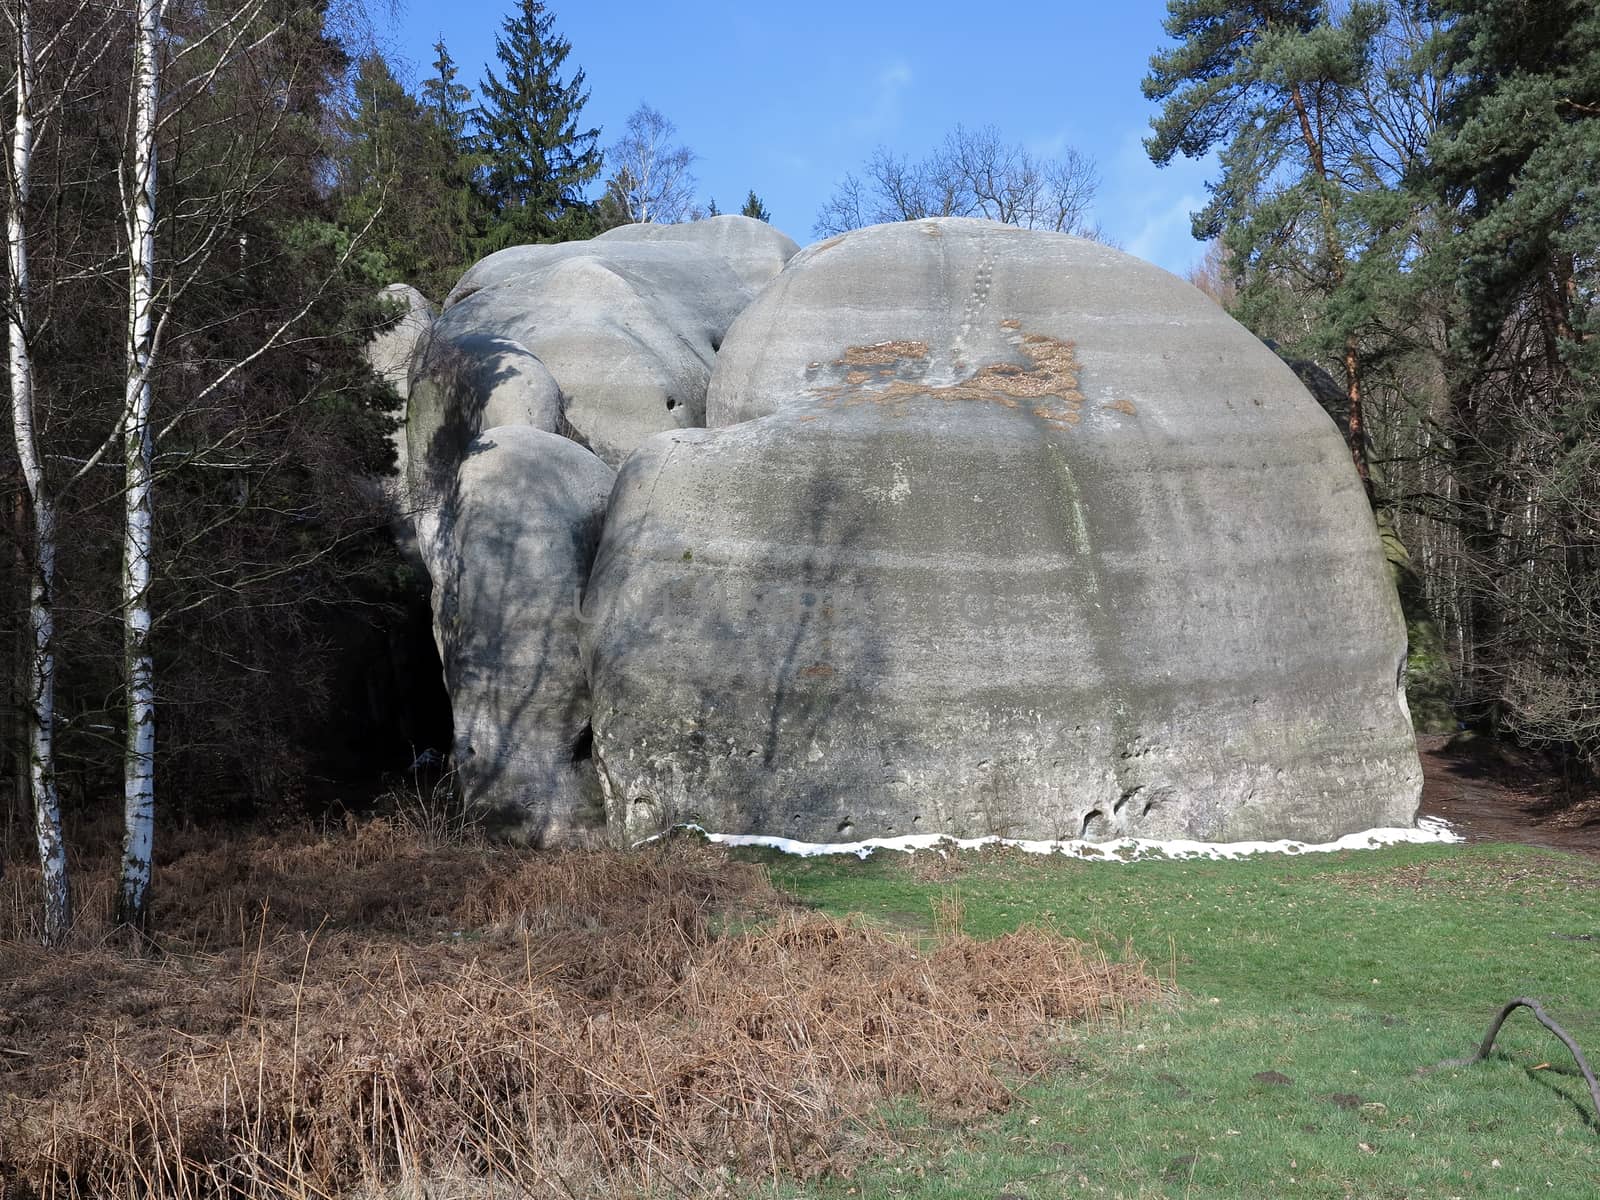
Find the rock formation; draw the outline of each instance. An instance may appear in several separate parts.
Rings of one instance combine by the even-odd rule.
[[[1457,732],[1459,725],[1454,709],[1454,687],[1443,633],[1431,613],[1421,577],[1416,570],[1389,508],[1380,506],[1373,511],[1390,575],[1404,614],[1408,647],[1405,680],[1406,697],[1414,728],[1418,733],[1441,734]],[[1320,366],[1311,360],[1287,358],[1271,340],[1265,343],[1283,358],[1309,392],[1334,421],[1349,446],[1351,441],[1348,431],[1349,403],[1348,393]],[[1377,494],[1388,493],[1383,465],[1371,461],[1369,444],[1369,472]]]
[[[635,223],[619,226],[594,239],[595,245],[623,241],[680,244],[689,244],[722,259],[753,295],[778,274],[799,249],[796,243],[767,223],[743,216],[725,214],[702,221],[680,224]]]
[[[872,227],[802,250],[760,222],[723,217],[687,226],[626,226],[587,243],[515,248],[489,257],[465,274],[411,360],[407,477],[433,590],[433,612],[455,716],[455,759],[468,800],[510,835],[542,846],[582,840],[602,825],[625,844],[677,823],[827,842],[899,834],[1317,840],[1412,820],[1421,783],[1400,679],[1406,635],[1372,517],[1338,431],[1282,362],[1193,288],[1125,254],[1076,238],[954,218]]]
[[[421,362],[414,376],[417,387],[437,386],[435,361],[445,362],[444,385],[460,370],[456,347],[469,359],[481,356],[467,346],[468,340],[539,358],[560,389],[563,417],[572,432],[614,467],[644,438],[663,430],[704,425],[704,397],[717,350],[729,325],[792,252],[793,242],[760,221],[732,216],[635,234],[627,226],[590,241],[510,248],[489,256],[469,270],[449,295],[433,334],[434,355]]]
[[[436,315],[433,305],[413,286],[395,283],[380,289],[379,299],[390,305],[401,306],[393,323],[376,334],[365,346],[364,357],[374,372],[391,387],[403,403],[408,400],[410,369],[417,347],[426,341]],[[390,500],[397,509],[404,510],[407,505],[404,482],[407,475],[408,447],[403,416],[392,440],[396,452],[397,472],[394,484],[388,488]]]
[[[679,821],[825,842],[914,832],[1031,837],[1321,838],[1412,820],[1421,781],[1399,679],[1405,630],[1366,502],[1339,434],[1284,364],[1192,287],[1128,255],[1070,237],[949,218],[859,230],[803,250],[727,331],[707,397],[708,430],[671,431],[646,441],[623,465],[586,597],[582,638],[592,696],[595,747],[613,835],[628,842]]]
[[[467,445],[457,474],[457,492],[444,507],[431,561],[435,623],[454,719],[454,763],[465,800],[501,835],[533,845],[569,844],[604,826],[588,745],[589,695],[577,644],[577,606],[598,541],[615,473],[585,448],[568,439],[523,424],[488,429]]]
[[[588,752],[588,691],[579,658],[576,603],[587,576],[614,475],[610,467],[652,432],[703,422],[705,390],[717,347],[734,317],[795,250],[792,241],[759,222],[732,217],[637,233],[620,229],[589,242],[511,248],[486,258],[464,275],[412,355],[405,435],[405,505],[414,519],[419,554],[433,583],[434,627],[455,717],[455,763],[467,802],[508,836],[540,846],[578,841],[603,822]]]

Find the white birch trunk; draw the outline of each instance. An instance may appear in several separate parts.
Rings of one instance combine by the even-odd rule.
[[[8,289],[7,336],[11,410],[16,447],[33,514],[34,572],[30,590],[29,721],[29,778],[43,882],[44,941],[59,945],[69,932],[72,917],[71,894],[56,782],[53,738],[55,662],[53,595],[56,560],[56,517],[37,444],[32,363],[28,341],[29,299],[26,213],[32,157],[32,86],[34,69],[30,0],[15,0],[11,12],[15,52],[15,116],[10,139],[10,181],[7,220]]]
[[[134,52],[134,126],[130,165],[128,350],[124,426],[125,473],[125,530],[123,592],[127,702],[125,764],[125,837],[117,913],[117,923],[141,931],[147,930],[153,847],[155,718],[154,674],[150,646],[151,617],[152,493],[153,441],[151,427],[156,187],[157,38],[161,0],[138,0]]]

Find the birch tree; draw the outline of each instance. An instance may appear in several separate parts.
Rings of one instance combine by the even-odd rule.
[[[213,313],[197,310],[193,292],[215,286],[218,266],[235,257],[250,268],[250,227],[263,204],[281,193],[280,141],[304,116],[261,95],[261,120],[247,136],[210,141],[197,162],[171,150],[173,171],[222,185],[182,200],[173,212],[159,209],[164,131],[181,146],[185,106],[201,104],[197,123],[209,128],[215,116],[202,107],[238,76],[283,74],[285,85],[298,83],[300,48],[277,48],[293,18],[271,14],[264,0],[248,0],[229,11],[212,13],[207,24],[172,40],[171,65],[184,68],[162,88],[160,58],[164,49],[166,0],[134,0],[129,128],[122,178],[127,281],[125,388],[120,428],[124,475],[121,598],[125,678],[124,839],[116,921],[136,933],[148,932],[156,806],[156,676],[152,642],[159,616],[153,601],[157,488],[163,477],[199,472],[238,476],[259,466],[247,444],[251,432],[236,419],[211,426],[207,415],[239,393],[248,376],[281,347],[306,344],[305,322],[346,269],[384,208],[375,204],[365,227],[348,237],[320,280],[303,285],[299,302],[221,360],[195,362],[195,346],[209,343]],[[175,336],[186,358],[186,371],[168,374],[161,421],[154,418],[164,343]],[[256,571],[255,583],[305,568],[306,558],[298,557]],[[203,589],[192,603],[203,606],[227,585],[218,578],[214,593]],[[162,444],[175,435],[180,446],[164,456]],[[198,48],[208,46],[210,58],[185,60]],[[158,240],[170,247],[158,261]]]
[[[688,171],[696,155],[687,147],[671,145],[676,132],[673,122],[648,104],[641,104],[627,119],[624,136],[604,156],[614,169],[607,183],[607,194],[626,214],[631,223],[673,223],[687,219],[693,206],[694,176]]]
[[[32,574],[29,604],[30,639],[26,681],[29,737],[29,782],[44,889],[44,938],[47,944],[60,944],[70,930],[72,915],[71,890],[62,831],[54,752],[56,509],[40,452],[30,332],[28,221],[35,127],[34,85],[37,74],[31,0],[13,0],[5,9],[12,33],[13,117],[10,131],[7,182],[7,350],[13,436],[32,515]]]
[[[154,775],[155,729],[154,667],[150,648],[153,449],[151,419],[154,330],[153,318],[157,184],[158,35],[163,0],[136,0],[132,99],[133,129],[125,187],[128,218],[128,338],[123,443],[126,478],[122,597],[125,641],[126,731],[123,858],[116,914],[117,923],[142,932],[147,928],[155,804]]]

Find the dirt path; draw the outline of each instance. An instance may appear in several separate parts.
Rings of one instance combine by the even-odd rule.
[[[1560,779],[1536,756],[1477,742],[1450,749],[1448,736],[1418,736],[1418,746],[1425,776],[1421,815],[1443,817],[1470,841],[1508,841],[1548,847],[1600,857],[1600,793],[1571,803],[1562,795]]]

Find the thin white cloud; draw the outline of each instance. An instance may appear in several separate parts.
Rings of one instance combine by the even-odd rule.
[[[1204,207],[1205,197],[1186,192],[1155,214],[1145,217],[1138,229],[1126,242],[1128,252],[1176,272],[1180,271],[1180,260],[1186,255],[1190,261],[1200,256],[1203,247],[1192,236],[1192,213]]]
[[[1208,201],[1204,181],[1216,173],[1216,161],[1210,156],[1198,162],[1179,158],[1163,168],[1152,163],[1142,147],[1143,129],[1126,131],[1109,162],[1102,164],[1103,182],[1094,210],[1107,232],[1129,252],[1181,275],[1200,258],[1204,248],[1193,239],[1191,214],[1203,208]]]
[[[900,123],[902,97],[913,81],[913,72],[909,64],[901,59],[887,64],[879,71],[868,107],[850,121],[849,125],[852,132],[858,136],[880,135],[894,128]]]

